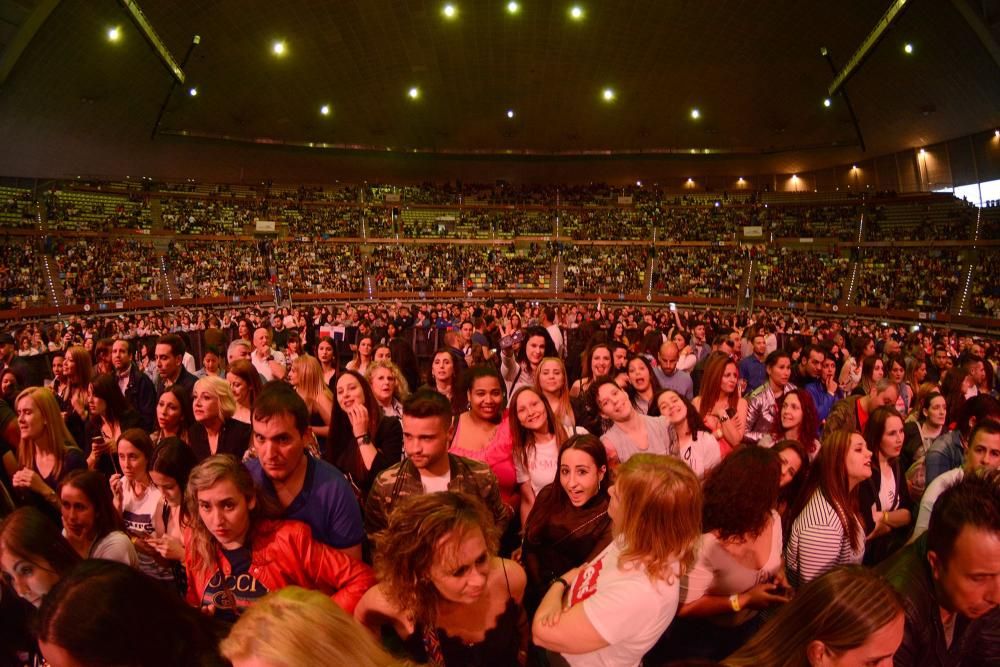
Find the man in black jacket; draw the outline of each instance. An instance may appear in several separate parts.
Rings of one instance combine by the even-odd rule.
[[[111,350],[111,362],[120,388],[125,398],[141,417],[142,428],[148,432],[157,430],[156,414],[157,394],[156,389],[151,379],[139,369],[132,359],[132,348],[130,340],[118,339],[113,342]]]
[[[970,474],[944,492],[936,502],[927,533],[882,564],[879,569],[902,597],[906,620],[903,642],[893,658],[895,667],[950,667],[954,666],[1000,664],[1000,519],[1000,477],[995,470],[983,473]]]

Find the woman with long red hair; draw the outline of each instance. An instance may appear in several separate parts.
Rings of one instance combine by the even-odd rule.
[[[799,388],[784,394],[777,399],[771,432],[763,436],[758,442],[758,446],[769,447],[783,440],[794,440],[802,446],[808,455],[810,461],[814,461],[819,452],[820,442],[816,437],[819,427],[819,420],[817,411],[811,395],[807,390]]]
[[[746,429],[747,401],[740,396],[739,387],[739,372],[737,364],[727,355],[721,352],[712,354],[706,361],[705,369],[700,388],[700,394],[694,398],[693,403],[699,414],[720,445],[720,453],[723,458],[742,442]]]

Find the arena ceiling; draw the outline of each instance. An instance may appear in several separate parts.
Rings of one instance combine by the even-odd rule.
[[[171,152],[211,144],[214,157],[251,145],[284,146],[287,151],[368,155],[387,152],[486,158],[584,159],[643,154],[676,160],[694,153],[717,160],[760,160],[772,168],[805,170],[924,145],[1000,126],[1000,0],[912,0],[845,86],[867,145],[863,155],[844,98],[835,95],[829,108],[822,105],[834,73],[819,49],[826,47],[838,67],[844,66],[889,6],[888,0],[619,0],[581,0],[582,21],[569,17],[572,2],[520,0],[517,15],[506,12],[507,0],[453,0],[458,15],[450,21],[441,14],[445,2],[412,0],[139,0],[139,5],[171,54],[181,62],[195,34],[201,38],[183,69],[187,79],[168,96],[173,78],[124,10],[125,0],[0,0],[0,147],[0,174],[59,173],[78,168],[101,149],[129,155],[133,162],[167,160]],[[272,51],[275,40],[283,40],[287,50],[280,58]],[[110,43],[106,31],[120,25],[120,40]],[[602,98],[605,87],[614,90],[613,102]],[[414,86],[420,90],[416,101],[406,94]],[[167,98],[156,134],[156,118]]]

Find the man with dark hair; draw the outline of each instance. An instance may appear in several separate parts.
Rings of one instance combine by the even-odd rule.
[[[404,448],[407,459],[379,473],[369,493],[365,509],[365,526],[370,537],[387,526],[388,518],[399,499],[407,496],[446,491],[464,492],[481,498],[493,514],[499,532],[503,533],[512,514],[501,499],[497,479],[487,464],[448,453],[451,432],[452,408],[447,398],[433,390],[419,389],[404,402],[402,419]]]
[[[952,360],[950,355],[946,346],[939,344],[934,346],[933,363],[927,364],[927,374],[925,380],[926,382],[937,383],[941,381],[943,375],[952,365]]]
[[[281,518],[301,521],[309,525],[315,539],[360,560],[364,529],[359,506],[350,484],[344,474],[333,465],[309,455],[306,451],[307,442],[312,437],[309,426],[309,411],[303,399],[287,384],[280,382],[267,383],[255,402],[252,415],[252,445],[256,456],[246,463],[261,493],[271,497],[282,510]]]
[[[559,357],[565,359],[565,343],[563,335],[556,321],[556,311],[554,307],[550,306],[544,306],[541,311],[541,324],[546,330],[552,340]]]
[[[185,369],[182,362],[185,350],[184,342],[177,334],[165,334],[158,339],[155,346],[155,361],[158,374],[156,385],[156,394],[158,398],[165,389],[175,384],[179,384],[187,389],[189,393],[193,394],[193,388],[197,378]]]
[[[157,429],[156,416],[157,392],[156,387],[146,374],[141,371],[132,359],[132,351],[131,341],[124,339],[115,339],[111,346],[110,360],[120,388],[124,397],[140,415],[142,428],[149,433]]]
[[[969,475],[943,493],[938,499],[926,533],[885,562],[878,568],[902,597],[906,621],[903,642],[893,657],[895,667],[929,667],[974,664],[996,664],[1000,657],[1000,608],[1000,483],[994,471],[982,475]]]
[[[791,382],[798,387],[805,388],[808,384],[818,381],[821,377],[822,365],[825,355],[821,347],[810,345],[806,345],[801,351],[799,362],[793,369]]]
[[[696,361],[700,361],[706,357],[710,352],[709,347],[706,341],[706,326],[703,322],[693,321],[691,327],[692,334],[689,343],[692,352],[696,357]]]
[[[1000,402],[988,395],[980,395],[967,400],[959,409],[956,415],[956,428],[943,434],[934,440],[927,452],[925,459],[925,483],[929,486],[937,476],[962,465],[970,435],[977,424],[988,419],[1000,420]]]
[[[41,386],[42,380],[40,373],[34,371],[26,359],[17,355],[14,337],[10,333],[2,332],[0,336],[0,375],[9,368],[27,386]]]
[[[746,382],[745,396],[760,386],[767,380],[766,369],[764,362],[767,353],[766,348],[766,340],[763,333],[755,333],[751,339],[752,353],[742,359],[739,364],[739,374]]]
[[[820,424],[824,423],[836,402],[844,398],[844,392],[840,389],[836,379],[836,360],[830,352],[818,347],[824,357],[820,367],[820,378],[808,383],[804,388],[811,396],[815,405]]]

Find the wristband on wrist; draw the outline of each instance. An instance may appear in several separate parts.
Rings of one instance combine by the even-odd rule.
[[[739,598],[739,594],[734,594],[729,597],[729,602],[731,607],[734,612],[739,612],[742,607]]]
[[[559,583],[563,585],[564,589],[569,589],[570,585],[563,577],[557,577],[552,580],[552,584]]]

